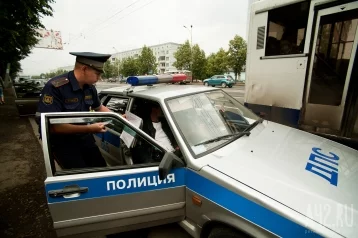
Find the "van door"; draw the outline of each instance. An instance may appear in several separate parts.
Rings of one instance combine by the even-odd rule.
[[[358,37],[357,24],[358,26],[358,2],[351,2],[318,11],[316,24],[309,69],[306,100],[303,124],[313,127],[313,131],[342,136],[346,125],[342,123],[346,112],[348,94],[352,73],[353,66],[356,59],[356,53]]]
[[[47,175],[45,182],[45,187],[48,204],[56,232],[59,237],[64,236],[85,237],[106,235],[128,230],[139,229],[183,220],[185,215],[185,168],[176,168],[171,171],[165,180],[160,180],[158,172],[160,160],[167,151],[141,130],[136,128],[125,119],[115,113],[103,113],[79,112],[77,113],[49,113],[41,115],[41,126],[44,156]],[[125,143],[129,152],[137,149],[136,145],[148,144],[155,152],[157,160],[142,160],[145,158],[129,158],[134,162],[128,164],[119,154],[117,159],[123,163],[112,166],[108,162],[106,167],[96,167],[75,169],[63,168],[60,172],[54,165],[55,156],[52,152],[52,146],[51,142],[54,135],[49,128],[56,124],[90,124],[105,121],[107,130],[115,136],[121,138],[122,133],[126,133],[126,139],[121,139],[119,143]],[[132,155],[128,152],[127,157]]]

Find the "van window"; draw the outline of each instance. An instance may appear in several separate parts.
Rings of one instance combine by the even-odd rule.
[[[303,2],[271,10],[268,13],[268,28],[267,33],[265,54],[266,56],[281,55],[298,54],[303,53],[305,40],[305,33],[307,25],[308,20],[309,8],[309,2]]]

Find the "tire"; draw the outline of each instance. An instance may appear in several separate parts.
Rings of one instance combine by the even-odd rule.
[[[209,235],[208,238],[246,238],[249,237],[244,234],[239,232],[232,228],[223,226],[219,226],[215,227],[211,230]]]
[[[209,85],[206,81],[204,84],[205,86],[209,86]]]
[[[225,88],[226,88],[227,85],[224,81],[222,84],[221,82],[221,86]]]
[[[227,86],[230,88],[232,88],[232,85],[229,85],[231,86]]]

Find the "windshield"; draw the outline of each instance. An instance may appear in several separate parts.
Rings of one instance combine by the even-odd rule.
[[[200,93],[168,100],[168,106],[174,118],[188,145],[194,153],[196,155],[200,154],[212,149],[217,148],[228,140],[221,140],[206,144],[200,144],[200,143],[223,136],[232,134],[236,134],[245,130],[248,126],[260,118],[250,111],[241,104],[226,94],[224,91],[219,90],[210,92]]]

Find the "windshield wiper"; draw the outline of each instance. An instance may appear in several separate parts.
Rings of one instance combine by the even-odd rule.
[[[237,133],[221,136],[202,142],[195,145],[193,146],[204,145],[202,144],[207,144],[219,141],[221,140],[230,138],[231,137],[235,137],[232,139],[237,139],[245,135],[248,135],[249,136],[251,132],[247,131],[245,131]]]
[[[263,121],[263,119],[261,118],[255,121],[255,122],[251,124],[246,128],[245,129],[243,132],[249,132],[250,131],[260,123],[264,122]]]

